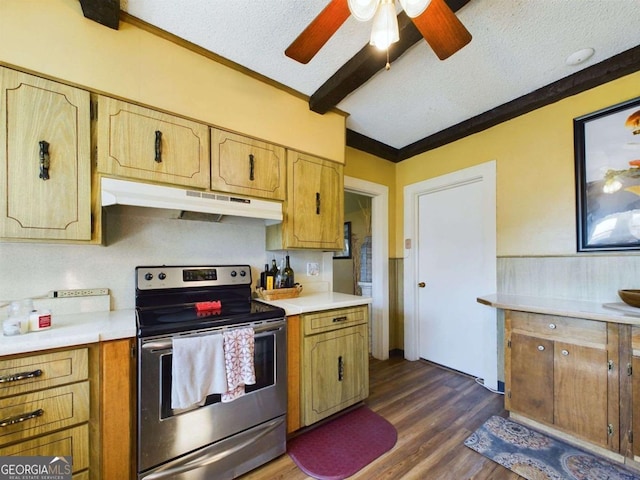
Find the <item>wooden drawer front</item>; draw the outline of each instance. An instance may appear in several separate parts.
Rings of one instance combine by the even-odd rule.
[[[359,325],[368,321],[368,311],[367,306],[362,306],[358,307],[331,310],[310,314],[304,314],[302,320],[304,331],[304,335],[310,335],[342,328],[348,326]]]
[[[10,359],[0,361],[0,379],[5,379],[0,384],[0,398],[69,383],[77,382],[88,378],[88,348],[77,349]],[[40,375],[29,378],[29,374],[33,374],[39,370],[42,371]]]
[[[0,448],[0,456],[73,456],[73,473],[89,468],[89,438],[88,425],[84,424],[73,428],[25,441],[5,447]],[[83,477],[73,475],[74,480]]]
[[[89,417],[89,381],[73,384],[30,393],[0,400],[0,423],[5,422],[15,421],[19,418],[32,414],[38,415],[6,426],[0,426],[0,445],[4,445],[88,421]]]
[[[568,341],[574,344],[580,344],[588,346],[602,347],[606,347],[607,343],[607,323],[591,320],[572,318],[522,312],[510,311],[506,313],[510,316],[512,330],[515,332],[535,335],[553,340]]]
[[[212,160],[211,189],[220,191],[257,196],[266,198],[284,200],[286,195],[285,185],[286,165],[285,148],[250,138],[211,128]]]

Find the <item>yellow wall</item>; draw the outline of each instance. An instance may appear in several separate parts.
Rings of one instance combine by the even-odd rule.
[[[390,235],[395,235],[395,250],[390,249],[390,256],[402,257],[403,221],[403,190],[405,186],[491,160],[497,160],[497,254],[501,256],[524,255],[567,255],[576,253],[575,185],[573,135],[573,118],[640,96],[640,71],[534,111],[481,132],[399,163],[396,170],[396,224],[390,231]]]
[[[305,100],[236,71],[124,22],[117,31],[84,18],[79,0],[0,0],[0,63],[39,73],[60,80],[180,114],[214,125],[239,132],[344,163],[345,115],[333,112],[323,115],[311,112]]]
[[[396,164],[353,148],[347,147],[346,156],[346,162],[344,171],[345,175],[387,186],[389,190],[389,253],[390,257],[394,256],[396,237],[395,239],[396,219],[396,184],[395,180],[396,176]]]

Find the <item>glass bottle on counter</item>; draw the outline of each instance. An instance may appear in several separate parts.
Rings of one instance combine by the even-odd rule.
[[[283,281],[283,288],[289,288],[293,287],[295,283],[294,276],[294,272],[290,265],[290,259],[289,255],[285,255],[285,264],[282,275]]]
[[[272,266],[270,272],[270,274],[272,278],[272,284],[273,282],[272,288],[278,288],[278,282],[277,282],[279,274],[279,270],[275,258],[273,258],[272,261]]]

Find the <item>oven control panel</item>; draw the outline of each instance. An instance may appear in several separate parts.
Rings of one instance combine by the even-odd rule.
[[[247,285],[251,285],[251,267],[247,265],[225,265],[223,266],[162,266],[136,267],[136,289],[141,290],[148,290],[207,286]]]

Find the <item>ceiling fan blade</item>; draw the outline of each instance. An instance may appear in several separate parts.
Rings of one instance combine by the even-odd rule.
[[[431,2],[425,11],[420,16],[411,19],[415,25],[430,46],[442,61],[452,55],[462,48],[471,41],[472,37],[469,32],[460,21],[444,0],[431,0]]]
[[[285,55],[301,63],[305,64],[309,62],[329,39],[347,19],[350,15],[347,0],[332,0],[294,41],[285,51]]]

